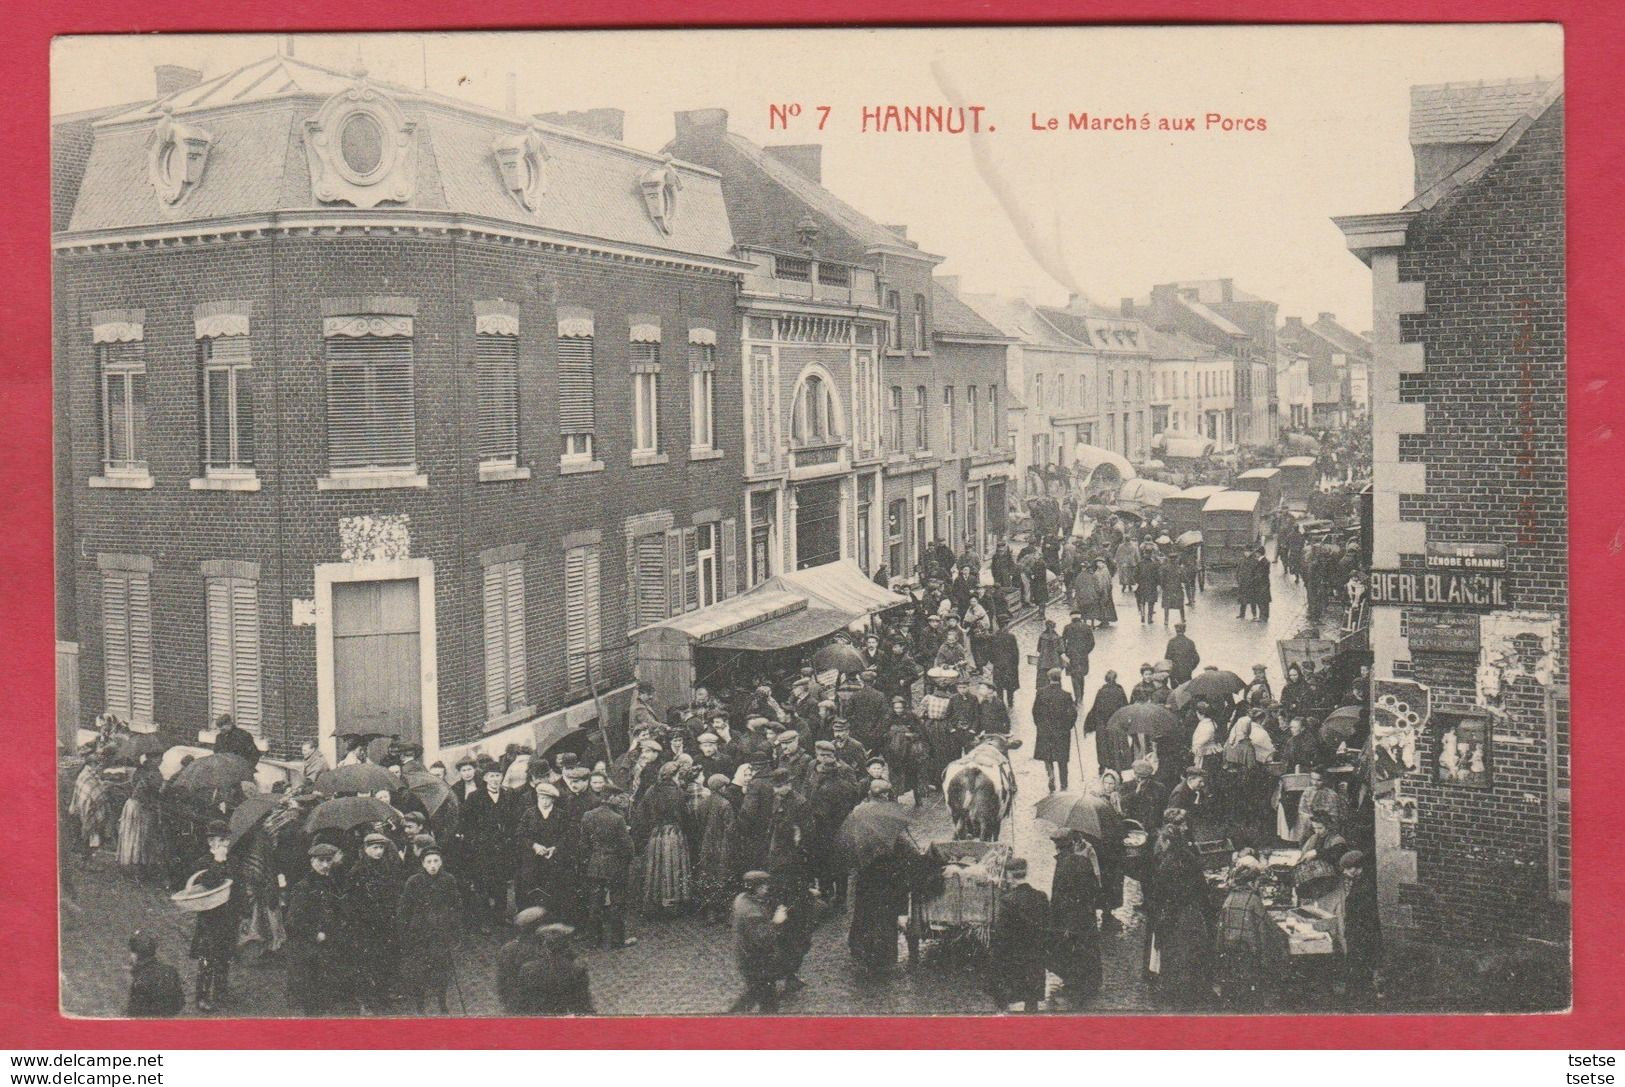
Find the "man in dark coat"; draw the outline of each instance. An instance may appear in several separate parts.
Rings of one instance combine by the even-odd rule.
[[[1268,621],[1270,617],[1270,607],[1272,595],[1270,583],[1271,565],[1263,547],[1259,546],[1247,562],[1254,568],[1252,601],[1256,617],[1262,621]]]
[[[846,898],[846,874],[837,861],[833,845],[835,834],[861,797],[858,773],[838,759],[833,741],[816,742],[815,762],[807,776],[804,791],[811,818],[804,846],[814,877],[825,902],[836,908],[843,906]]]
[[[891,644],[884,652],[878,670],[879,685],[884,693],[893,697],[900,695],[911,699],[913,685],[920,675],[919,666],[909,657],[907,644],[900,640]]]
[[[1103,684],[1084,720],[1084,731],[1086,735],[1093,733],[1096,748],[1098,769],[1104,770],[1108,768],[1122,772],[1132,761],[1132,745],[1127,733],[1121,729],[1108,727],[1114,714],[1128,704],[1128,697],[1118,681],[1115,670],[1108,670],[1103,677]]]
[[[508,883],[514,869],[514,833],[516,821],[512,809],[512,803],[501,788],[502,772],[493,766],[485,769],[482,775],[484,787],[467,798],[459,809],[459,831],[466,853],[466,870],[458,873],[471,883],[478,922],[488,930],[504,921],[507,909]]]
[[[969,678],[962,674],[955,684],[956,692],[949,700],[947,710],[943,720],[953,751],[952,757],[956,758],[969,748],[980,730],[980,705],[972,692]]]
[[[126,1018],[174,1017],[184,1009],[184,995],[180,976],[176,968],[158,959],[156,941],[150,934],[137,930],[129,940],[131,981],[126,1008]]]
[[[514,919],[515,936],[499,948],[496,963],[496,989],[499,1001],[505,1011],[518,1012],[518,985],[519,973],[523,966],[541,953],[541,944],[536,935],[536,930],[545,918],[546,912],[542,907],[534,906],[519,910]]]
[[[1026,1012],[1036,1012],[1045,995],[1047,979],[1045,970],[1050,926],[1048,897],[1026,883],[1028,865],[1024,858],[1016,857],[1007,863],[1004,874],[1006,883],[991,940],[991,979],[994,998],[1001,1010],[1007,1010],[1011,1003],[1021,1002]]]
[[[987,640],[987,655],[992,668],[993,682],[1007,708],[1013,706],[1014,693],[1020,688],[1019,675],[1021,659],[1020,647],[1014,634],[1006,627],[990,635]]]
[[[310,871],[290,890],[286,925],[289,937],[287,978],[289,1003],[303,1016],[321,1015],[331,1007],[338,993],[336,970],[340,969],[347,951],[342,930],[342,896],[331,871],[340,851],[330,843],[318,842],[308,849]]]
[[[1088,623],[1084,620],[1082,611],[1074,608],[1071,613],[1071,620],[1061,633],[1061,647],[1075,702],[1081,705],[1085,696],[1085,683],[1089,668],[1089,656],[1095,647],[1095,639]]]
[[[625,899],[628,870],[635,851],[626,816],[628,798],[624,792],[613,792],[606,800],[583,815],[579,826],[580,848],[583,857],[582,876],[587,904],[586,917],[587,932],[595,944],[614,950],[634,944],[638,941],[625,935]]]
[[[743,874],[746,890],[735,897],[732,909],[732,925],[736,960],[745,990],[727,1011],[732,1014],[755,1010],[770,1014],[778,1010],[777,982],[780,968],[780,947],[788,917],[786,908],[773,902],[771,896],[771,876],[767,871],[755,870]]]
[[[977,735],[992,733],[1007,736],[1010,731],[1010,720],[1007,708],[994,691],[992,685],[985,680],[981,680],[976,687],[978,704],[977,721]]]
[[[1176,687],[1190,680],[1201,661],[1200,655],[1194,643],[1186,634],[1186,623],[1182,621],[1175,624],[1175,634],[1169,639],[1165,648],[1164,657],[1172,664],[1171,683]]]
[[[860,685],[848,698],[845,714],[853,737],[868,751],[878,750],[885,740],[885,719],[889,706],[886,695],[876,688],[878,673],[873,667],[862,671]]]
[[[1171,612],[1178,610],[1181,622],[1186,620],[1183,573],[1177,561],[1169,560],[1162,563],[1159,573],[1159,585],[1165,628],[1169,624]]]
[[[1072,736],[1077,720],[1078,704],[1062,687],[1060,669],[1052,669],[1035,696],[1031,712],[1036,734],[1034,758],[1044,761],[1050,793],[1067,789]]]
[[[1062,979],[1067,997],[1074,1007],[1094,997],[1099,991],[1102,978],[1101,950],[1095,912],[1104,906],[1098,861],[1091,846],[1068,828],[1060,828],[1050,834],[1057,851],[1051,891],[1049,966]]]
[[[216,753],[236,755],[246,760],[251,766],[256,765],[261,756],[261,751],[252,736],[244,730],[236,727],[233,718],[228,714],[222,714],[216,721],[216,734],[214,742],[214,749]]]

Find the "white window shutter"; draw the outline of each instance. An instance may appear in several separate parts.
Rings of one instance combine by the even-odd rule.
[[[589,653],[595,653],[602,645],[600,580],[601,554],[598,545],[583,547],[583,567],[585,626],[585,650]],[[601,672],[602,661],[595,657],[590,661],[595,675]]]
[[[257,582],[235,578],[231,583],[233,716],[238,726],[258,732],[262,724],[260,639]]]
[[[638,537],[635,544],[634,567],[636,586],[634,626],[640,626],[658,622],[668,617],[668,566],[666,541],[664,532],[654,532]]]
[[[152,639],[149,580],[144,573],[128,578],[129,600],[130,692],[130,721],[146,724],[152,723],[154,711]]]
[[[667,593],[668,615],[680,614],[685,610],[684,565],[683,530],[674,528],[666,531],[666,549]]]
[[[697,536],[697,528],[683,529],[683,581],[684,587],[682,611],[696,610],[700,605]]]
[[[104,700],[106,710],[127,721],[131,719],[131,691],[128,592],[127,578],[104,573],[102,583],[103,594]]]
[[[209,705],[208,710],[210,728],[220,715],[233,712],[235,682],[232,655],[232,609],[231,588],[228,578],[209,579],[206,585],[207,653]]]
[[[485,654],[485,685],[487,706],[486,715],[488,720],[499,717],[505,712],[507,668],[505,638],[505,609],[503,596],[504,578],[500,564],[485,566],[483,573],[483,635]]]
[[[525,705],[526,667],[524,564],[521,559],[504,564],[505,573],[506,650],[507,664],[506,687],[507,702],[506,709],[511,712]]]
[[[586,654],[592,610],[589,606],[587,548],[569,548],[565,554],[566,671],[568,687],[573,690],[585,685],[587,677],[587,663]]]
[[[722,521],[721,546],[722,550],[721,573],[722,583],[719,598],[726,598],[734,595],[737,585],[737,525],[735,519],[729,518]]]

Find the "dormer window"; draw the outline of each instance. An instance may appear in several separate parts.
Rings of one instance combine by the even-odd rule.
[[[405,202],[414,195],[416,178],[416,148],[415,127],[392,99],[367,83],[364,70],[358,70],[355,85],[331,97],[314,117],[305,122],[307,156],[315,198],[322,203],[348,203],[359,208],[371,208],[386,202]]]

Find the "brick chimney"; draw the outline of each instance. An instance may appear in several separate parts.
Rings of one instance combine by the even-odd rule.
[[[787,165],[803,176],[815,183],[821,184],[821,159],[822,147],[818,144],[806,144],[802,145],[790,145],[770,146],[762,148],[771,156]]]
[[[161,98],[198,85],[203,78],[200,70],[178,65],[159,65],[154,68],[155,78],[156,97]]]
[[[577,131],[597,138],[619,143],[624,141],[624,110],[612,108],[599,108],[586,110],[535,114],[535,118],[541,122]]]
[[[1301,317],[1293,316],[1288,316],[1283,319],[1283,327],[1282,331],[1290,333],[1295,336],[1303,333],[1305,328]]]
[[[714,141],[728,133],[729,117],[727,110],[719,108],[702,109],[676,112],[674,116],[676,139],[681,144],[693,140]]]
[[[1549,88],[1552,81],[1538,78],[1494,83],[1468,82],[1412,86],[1409,137],[1413,153],[1415,190],[1419,195],[1497,142],[1516,121],[1537,104]]]
[[[1335,313],[1323,311],[1318,314],[1318,321],[1328,323],[1336,323],[1336,318]]]
[[[906,225],[896,224],[883,224],[885,229],[897,234],[905,240],[908,240],[908,229]]]
[[[1125,297],[1120,300],[1120,315],[1126,318],[1132,318],[1135,314],[1135,300],[1131,297]]]
[[[1234,294],[1233,279],[1229,278],[1223,278],[1219,279],[1220,297],[1221,302],[1230,302],[1234,301]]]

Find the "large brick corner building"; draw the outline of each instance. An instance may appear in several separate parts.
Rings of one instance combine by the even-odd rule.
[[[336,733],[379,731],[421,740],[432,756],[514,741],[542,744],[626,705],[632,672],[629,629],[733,595],[739,585],[739,486],[743,448],[736,299],[740,274],[719,179],[711,171],[619,145],[613,117],[593,115],[594,135],[276,56],[207,81],[174,77],[155,100],[66,123],[59,132],[54,341],[58,407],[59,654],[78,683],[78,724],[108,709],[138,728],[192,741],[228,712],[279,756],[313,740],[332,755]]]
[[[1375,538],[1371,628],[1378,736],[1394,735],[1400,754],[1392,772],[1379,775],[1379,870],[1387,876],[1381,911],[1385,935],[1422,935],[1430,944],[1567,945],[1569,880],[1569,673],[1566,479],[1563,104],[1560,83],[1439,85],[1413,89],[1411,139],[1415,153],[1417,196],[1399,212],[1338,218],[1351,250],[1372,268],[1374,293],[1372,388]]]

